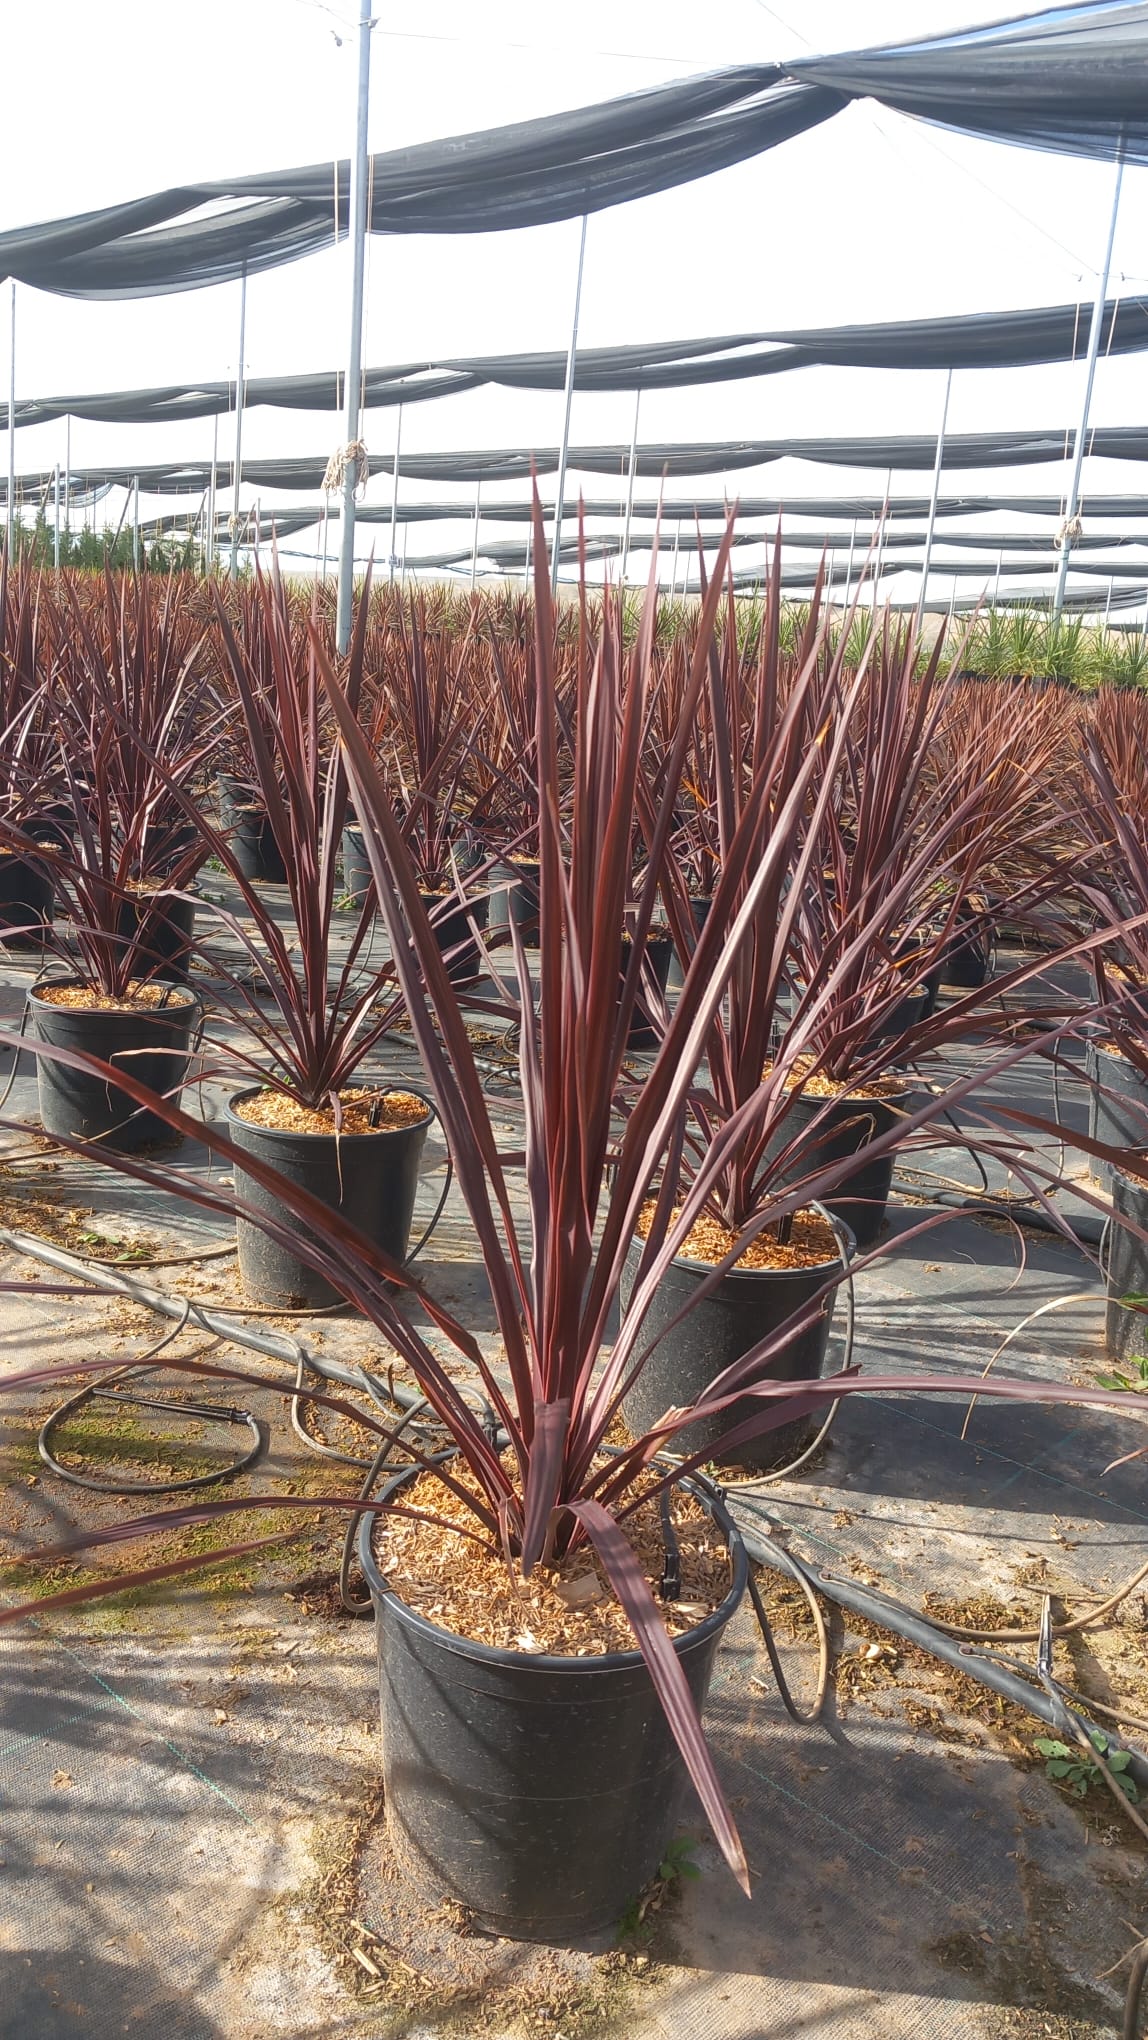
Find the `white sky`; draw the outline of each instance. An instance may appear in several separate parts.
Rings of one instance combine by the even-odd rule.
[[[962,138],[863,103],[744,166],[590,219],[580,338],[587,346],[806,324],[833,324],[1092,299],[1111,199],[1112,167]],[[181,181],[324,160],[351,149],[355,81],[354,0],[38,0],[0,0],[0,221],[13,226],[114,202]],[[713,0],[582,0],[577,7],[513,0],[462,0],[376,1],[370,141],[374,151],[564,109],[726,64],[887,42],[1001,17],[1002,0]],[[510,234],[374,238],[370,243],[365,361],[376,365],[424,355],[564,347],[568,339],[579,226],[575,221]],[[18,290],[17,396],[130,387],[235,374],[239,285],[152,299],[91,304]],[[641,438],[686,440],[763,435],[935,431],[944,375],[816,369],[745,383],[644,395]],[[249,282],[247,372],[253,376],[334,368],[345,356],[349,263],[345,245]],[[557,443],[561,395],[481,390],[405,410],[405,450]],[[1080,410],[1080,365],[957,373],[950,408],[950,431],[1071,424]],[[72,463],[211,457],[212,422],[135,428],[72,422]],[[244,420],[244,457],[328,453],[342,436],[334,416],[253,409]],[[1148,171],[1126,171],[1111,289],[1148,290]],[[885,475],[778,462],[730,484],[745,493],[882,493]],[[1145,355],[1101,362],[1092,412],[1095,423],[1141,423]],[[585,393],[574,398],[573,442],[629,441],[633,397]],[[1057,492],[1066,472],[1058,466],[952,477],[949,487]],[[27,471],[64,460],[63,422],[18,433],[17,468]],[[1127,492],[1146,486],[1138,466],[1090,460],[1085,488]],[[365,440],[377,452],[394,446],[395,411],[369,413]],[[412,553],[450,543],[463,527],[411,527]],[[468,514],[473,493],[411,483],[404,496],[456,496]],[[928,476],[900,476],[894,492],[924,494]],[[369,500],[389,504],[390,478],[375,477]],[[603,492],[598,478],[571,476],[590,493]],[[720,480],[675,489],[721,493]],[[221,421],[221,454],[234,425]]]

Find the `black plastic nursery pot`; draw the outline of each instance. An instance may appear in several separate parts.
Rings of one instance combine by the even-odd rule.
[[[54,888],[48,869],[29,858],[10,853],[0,853],[0,940],[12,948],[42,948],[50,930],[54,903]]]
[[[275,839],[268,814],[242,782],[225,775],[219,775],[217,782],[221,826],[228,833],[232,853],[243,876],[250,881],[281,884],[286,882],[286,870]]]
[[[884,1098],[840,1097],[828,1100],[801,1093],[792,1099],[785,1120],[767,1145],[764,1160],[774,1159],[793,1141],[800,1139],[800,1145],[777,1179],[780,1184],[794,1182],[836,1162],[859,1156],[858,1166],[818,1200],[849,1228],[859,1249],[873,1246],[883,1226],[895,1164],[895,1152],[889,1151],[872,1160],[864,1160],[864,1148],[894,1127],[907,1110],[907,1090]],[[823,1115],[815,1133],[806,1132],[819,1113]]]
[[[635,1008],[628,1027],[626,1047],[628,1051],[645,1051],[656,1049],[661,1040],[661,1033],[648,1016],[644,977],[639,983]],[[667,932],[654,930],[646,937],[645,956],[663,996],[667,988],[674,947],[672,936]],[[620,990],[630,963],[630,945],[623,942],[620,963]]]
[[[905,995],[892,1007],[884,1018],[874,1026],[870,1039],[875,1043],[894,1039],[908,1028],[928,1016],[935,1001],[935,989],[931,991],[929,982],[924,982]]]
[[[362,908],[373,881],[373,877],[364,837],[357,827],[350,824],[344,828],[341,840],[344,896],[358,909]]]
[[[1089,1085],[1089,1135],[1100,1142],[1124,1149],[1148,1149],[1148,1081],[1129,1058],[1097,1041],[1089,1040],[1086,1045],[1085,1069]],[[1089,1163],[1092,1174],[1107,1185],[1113,1178],[1112,1165],[1092,1156]]]
[[[482,931],[486,930],[490,897],[484,894],[468,899],[465,906],[457,905],[442,913],[444,899],[452,896],[422,893],[419,898],[432,920],[432,926],[452,984],[460,988],[475,983],[485,967],[485,959],[471,931],[471,920]]]
[[[689,903],[695,934],[700,936],[712,906],[712,895],[690,897]],[[680,956],[675,942],[667,983],[680,986],[684,980],[685,971],[688,967],[689,957]]]
[[[623,1417],[636,1436],[647,1432],[670,1407],[685,1407],[699,1400],[712,1382],[756,1345],[805,1310],[841,1264],[837,1258],[812,1268],[734,1268],[724,1275],[708,1296],[695,1300],[713,1265],[678,1257],[667,1268],[644,1319],[639,1339],[640,1351],[657,1341],[623,1404]],[[810,1382],[821,1377],[827,1351],[834,1297],[831,1291],[822,1303],[820,1316],[761,1369],[760,1380]],[[779,1426],[718,1461],[765,1471],[784,1464],[802,1451],[816,1427],[805,1417]],[[711,1448],[732,1426],[761,1413],[762,1404],[749,1396],[730,1405],[721,1417],[698,1422],[677,1433],[668,1448],[682,1457]],[[622,1285],[623,1314],[627,1313],[637,1276],[641,1246],[636,1240],[629,1250]],[[688,1314],[675,1326],[671,1321],[688,1305]],[[852,1239],[846,1238],[846,1252],[851,1255]]]
[[[440,1628],[406,1606],[387,1585],[372,1550],[373,1517],[363,1519],[358,1553],[375,1604],[386,1818],[403,1866],[426,1895],[463,1904],[482,1929],[518,1939],[567,1942],[613,1925],[653,1876],[674,1833],[687,1784],[685,1768],[639,1651],[591,1657],[533,1655],[482,1645]],[[731,1588],[719,1608],[672,1644],[698,1707],[704,1704],[718,1647],[746,1589],[747,1563],[740,1537],[717,1500],[696,1489],[731,1548]]]
[[[1148,1232],[1148,1182],[1113,1170],[1111,1183],[1113,1208],[1108,1240],[1106,1277],[1107,1299],[1105,1327],[1105,1347],[1112,1360],[1124,1360],[1148,1354],[1148,1304],[1138,1308],[1126,1300],[1133,1296],[1148,1297],[1148,1240],[1139,1238],[1121,1221],[1130,1220]],[[1148,1173],[1148,1153],[1143,1162]]]
[[[127,940],[133,939],[146,921],[145,941],[141,949],[141,975],[175,983],[185,983],[189,976],[196,907],[194,898],[160,893],[123,901],[120,912],[119,933]]]
[[[289,1183],[303,1188],[352,1224],[400,1265],[407,1257],[422,1152],[432,1115],[429,1104],[424,1118],[409,1125],[360,1133],[303,1133],[261,1126],[241,1117],[235,1108],[260,1094],[258,1085],[234,1094],[226,1109],[229,1136],[236,1146],[278,1172]],[[343,1302],[341,1293],[286,1246],[272,1239],[253,1221],[237,1217],[237,1241],[240,1272],[245,1290],[262,1304],[324,1309]],[[235,1175],[235,1195],[254,1209],[279,1219],[297,1238],[315,1237],[274,1194],[237,1168]]]
[[[52,1045],[81,1052],[119,1067],[143,1084],[177,1101],[186,1078],[201,1011],[199,999],[185,986],[166,987],[163,1004],[103,1010],[55,1004],[32,991],[27,995],[36,1038]],[[94,1074],[37,1057],[39,1112],[45,1134],[94,1139],[119,1152],[131,1152],[146,1146],[175,1144],[179,1138],[159,1115],[140,1108],[115,1085]],[[77,978],[55,981],[77,986]]]
[[[515,857],[505,859],[501,869],[509,880],[505,887],[491,896],[489,922],[494,929],[516,927],[524,946],[536,946],[538,938],[540,902],[540,864],[538,860]]]
[[[975,989],[985,982],[989,973],[993,936],[992,924],[988,914],[971,908],[960,912],[942,959],[942,984],[953,989]]]

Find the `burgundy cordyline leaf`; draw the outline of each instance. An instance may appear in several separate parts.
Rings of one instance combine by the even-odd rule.
[[[592,1541],[635,1633],[658,1695],[701,1802],[726,1861],[745,1894],[750,1897],[749,1873],[742,1844],[723,1794],[684,1673],[635,1552],[615,1520],[598,1502],[585,1498],[569,1505]]]

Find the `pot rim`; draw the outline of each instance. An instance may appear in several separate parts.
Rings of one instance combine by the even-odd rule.
[[[373,1551],[373,1529],[380,1510],[374,1506],[364,1513],[357,1540],[359,1561],[373,1596],[390,1602],[407,1624],[453,1654],[486,1664],[512,1666],[526,1673],[535,1671],[552,1676],[629,1672],[646,1666],[639,1648],[584,1657],[530,1653],[485,1644],[462,1636],[435,1623],[411,1608],[380,1575]],[[748,1576],[748,1560],[740,1530],[719,1497],[687,1477],[681,1484],[696,1496],[723,1532],[730,1557],[732,1577],[729,1590],[719,1605],[702,1622],[671,1641],[676,1651],[709,1638],[729,1624],[744,1595]],[[402,1469],[388,1481],[381,1499],[385,1499],[424,1469],[416,1467]]]
[[[357,1131],[350,1129],[338,1135],[334,1129],[321,1132],[262,1126],[257,1122],[245,1119],[232,1109],[243,1100],[257,1095],[273,1087],[263,1084],[248,1085],[232,1094],[225,1103],[225,1113],[228,1121],[272,1140],[299,1142],[331,1142],[337,1140],[371,1140],[386,1141],[425,1128],[435,1116],[433,1104],[417,1086],[397,1082],[386,1084],[385,1090],[403,1091],[420,1099],[426,1108],[423,1118],[401,1126],[373,1128]]]
[[[110,1018],[123,1014],[133,1017],[163,1018],[173,1016],[176,1011],[202,1010],[202,999],[191,986],[176,980],[149,979],[144,981],[164,984],[170,994],[162,1005],[143,1007],[127,1004],[97,1007],[78,1007],[60,1008],[54,1001],[42,999],[39,986],[29,987],[26,996],[29,1004],[42,1005],[53,1011],[87,1012]],[[79,987],[89,991],[93,989],[89,982],[76,973],[41,980],[43,986]]]
[[[842,1256],[834,1256],[832,1260],[810,1264],[802,1267],[730,1267],[720,1279],[721,1283],[733,1279],[750,1283],[762,1278],[777,1279],[794,1279],[822,1275],[833,1269],[842,1269],[844,1273],[856,1255],[856,1237],[845,1221],[837,1220],[838,1225],[847,1236],[848,1258],[843,1267]],[[713,1274],[717,1264],[697,1260],[684,1255],[675,1255],[670,1265],[706,1275]]]

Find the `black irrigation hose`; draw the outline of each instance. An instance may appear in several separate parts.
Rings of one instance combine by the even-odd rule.
[[[915,1611],[878,1590],[866,1588],[853,1581],[821,1573],[781,1548],[758,1524],[747,1528],[743,1519],[738,1523],[748,1555],[755,1561],[792,1578],[800,1574],[807,1586],[839,1607],[893,1633],[983,1685],[1055,1729],[1063,1729],[1063,1704],[1017,1673],[955,1641]],[[1131,1748],[1127,1773],[1142,1790],[1148,1790],[1148,1758]]]
[[[181,1320],[137,1360],[105,1377],[102,1384],[84,1386],[50,1414],[39,1430],[37,1445],[39,1457],[51,1472],[67,1484],[102,1494],[153,1496],[195,1490],[230,1479],[249,1469],[263,1453],[266,1438],[260,1423],[248,1410],[206,1403],[173,1402],[161,1397],[134,1394],[113,1384],[137,1380],[155,1371],[154,1358],[184,1330],[190,1316],[190,1304]],[[49,1442],[58,1425],[93,1400],[105,1400],[158,1410],[168,1409],[180,1415],[222,1424],[247,1426],[253,1441],[247,1452],[223,1468],[182,1479],[156,1483],[103,1480],[68,1467],[56,1457]]]
[[[1062,1238],[1066,1231],[1082,1245],[1099,1248],[1108,1221],[1099,1214],[1084,1213],[1070,1217],[1065,1215],[1058,1225],[1040,1206],[986,1196],[980,1193],[938,1189],[925,1191],[922,1185],[910,1179],[895,1177],[893,1186],[920,1200],[956,1211],[1008,1220]]]

